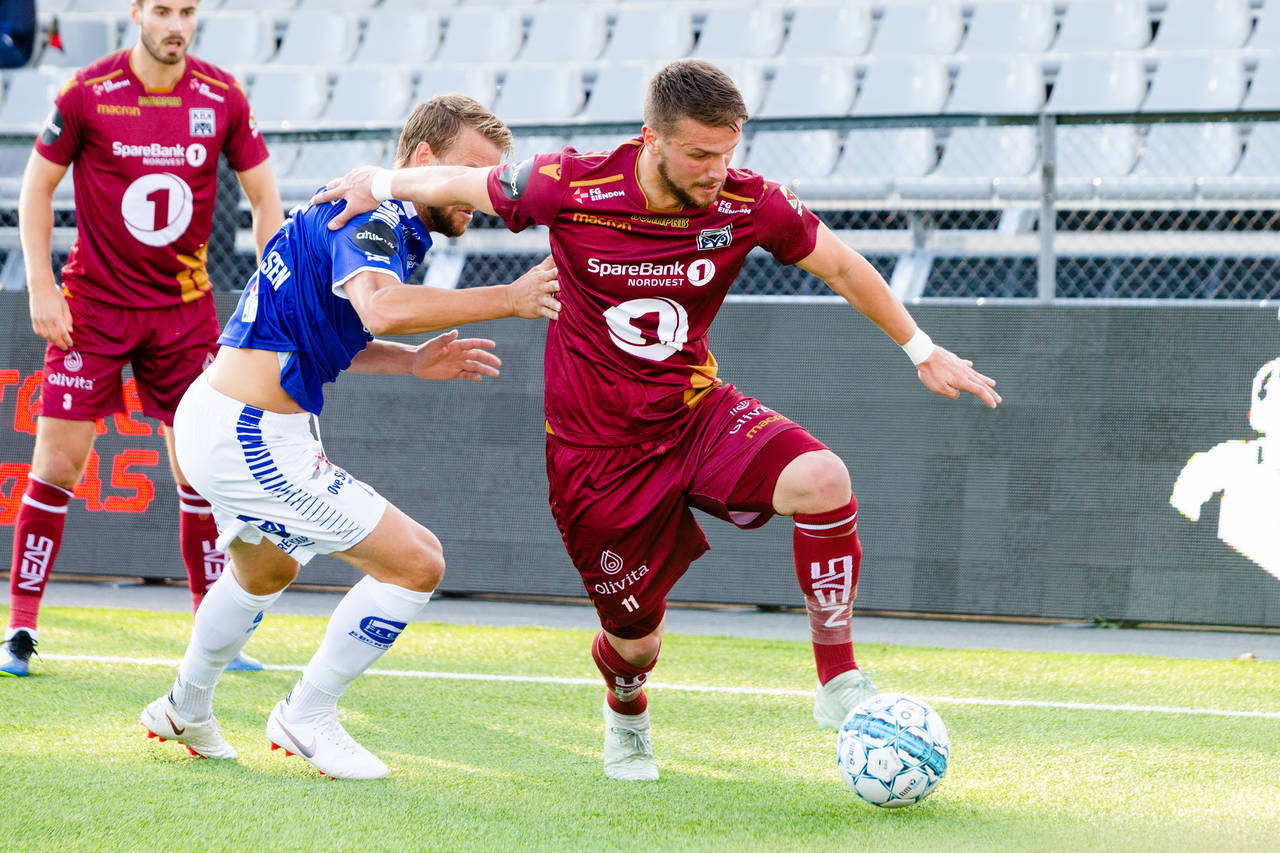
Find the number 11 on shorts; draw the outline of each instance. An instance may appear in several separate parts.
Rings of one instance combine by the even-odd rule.
[[[632,595],[622,599],[621,604],[625,607],[628,612],[635,612],[639,606],[637,601],[634,595]]]

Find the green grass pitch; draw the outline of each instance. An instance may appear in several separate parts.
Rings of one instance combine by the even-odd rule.
[[[180,745],[147,740],[137,718],[142,706],[168,688],[187,637],[189,616],[126,610],[47,608],[31,679],[0,679],[0,841],[10,851],[472,850],[945,851],[979,850],[1274,851],[1280,848],[1280,663],[1252,661],[1195,661],[1143,657],[928,649],[928,622],[910,646],[857,645],[858,657],[883,688],[931,699],[952,733],[952,765],[938,789],[920,805],[891,813],[865,805],[844,787],[834,763],[834,734],[812,726],[812,657],[807,643],[670,635],[649,693],[661,779],[656,785],[609,782],[601,774],[601,685],[588,653],[589,632],[419,624],[410,627],[373,673],[357,681],[343,699],[349,731],[391,765],[390,779],[357,783],[325,780],[301,759],[270,751],[262,731],[268,711],[297,678],[295,670],[225,675],[218,689],[217,714],[240,762],[195,761]],[[322,634],[323,619],[269,615],[248,649],[269,664],[302,666]]]

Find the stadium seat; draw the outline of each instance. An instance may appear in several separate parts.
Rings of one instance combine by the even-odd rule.
[[[1273,122],[1259,122],[1252,127],[1244,152],[1233,174],[1225,177],[1202,177],[1199,182],[1200,195],[1207,199],[1237,199],[1280,198],[1280,124]]]
[[[801,5],[795,8],[786,40],[780,54],[787,60],[800,61],[825,57],[856,57],[866,52],[873,32],[870,5],[824,4],[820,5]]]
[[[200,58],[224,67],[266,62],[276,50],[274,23],[271,18],[252,12],[218,12],[202,16],[196,40],[193,46],[193,54]]]
[[[219,7],[219,11],[253,11],[271,13],[277,13],[288,12],[296,8],[298,0],[224,0]]]
[[[1280,49],[1280,5],[1271,2],[1261,10],[1252,36],[1248,43],[1249,48],[1265,50],[1275,50]]]
[[[422,70],[415,89],[414,100],[415,104],[442,93],[459,93],[468,95],[487,107],[492,107],[497,93],[495,72],[490,68],[471,66],[458,66],[442,67],[428,66]]]
[[[897,192],[904,198],[987,199],[995,192],[1002,198],[1031,198],[1038,194],[1038,187],[1032,192],[1025,179],[1038,162],[1037,128],[1028,126],[1003,127],[957,127],[951,131],[937,168],[931,174],[921,178],[903,178],[896,181]],[[1001,185],[1007,179],[1012,179],[1007,187]]]
[[[709,60],[740,59],[766,59],[776,55],[781,44],[784,32],[782,11],[779,7],[761,6],[724,6],[716,5],[708,9],[694,52],[695,56]]]
[[[1142,55],[1135,53],[1116,53],[1107,55],[1069,55],[1061,61],[1045,110],[1052,113],[1065,114],[1075,113],[1136,112],[1146,95],[1147,85]]]
[[[804,198],[884,199],[891,195],[896,179],[919,178],[929,173],[937,164],[938,156],[934,130],[926,127],[903,128],[854,128],[845,135],[841,154],[830,176],[825,178],[796,178],[792,188]]]
[[[581,70],[574,64],[558,64],[546,66],[517,65],[508,68],[492,110],[506,122],[559,122],[574,117],[582,108],[584,97]]]
[[[655,64],[639,63],[607,63],[599,69],[581,117],[584,121],[599,122],[632,121],[639,123],[642,119],[643,101],[648,82],[659,66]]]
[[[1145,0],[1073,0],[1067,6],[1054,47],[1056,52],[1099,52],[1113,50],[1136,50],[1145,47],[1151,39],[1151,26]]]
[[[749,116],[757,114],[761,107],[765,93],[764,66],[759,62],[748,60],[718,60],[714,63],[733,80],[742,97]]]
[[[743,167],[774,181],[792,186],[800,178],[825,178],[831,173],[841,151],[841,135],[837,130],[822,129],[818,130],[759,130],[752,136],[749,153],[743,160]]]
[[[941,0],[932,4],[911,3],[886,5],[869,52],[879,56],[896,56],[916,54],[950,54],[956,50],[964,31],[964,25],[960,3]]]
[[[250,102],[256,119],[263,125],[309,122],[318,118],[326,107],[328,99],[327,70],[320,66],[261,66],[248,70],[251,81],[249,87]]]
[[[1245,94],[1245,77],[1240,56],[1237,52],[1223,51],[1209,54],[1198,53],[1174,54],[1161,57],[1154,75],[1150,91],[1141,109],[1146,112],[1204,112],[1234,110],[1239,108]]]
[[[367,11],[378,4],[378,0],[300,0],[298,8],[301,11],[359,12]]]
[[[973,56],[961,64],[945,112],[955,114],[1016,114],[1025,115],[1037,113],[1044,106],[1045,88],[1039,57],[1030,55],[1006,55],[1002,56]]]
[[[7,204],[15,203],[19,195],[22,177],[28,160],[33,150],[31,144],[19,143],[2,143],[0,147],[0,199]]]
[[[759,113],[763,118],[842,117],[847,115],[853,103],[856,87],[854,68],[850,60],[794,60],[779,65]]]
[[[395,151],[380,140],[314,141],[301,146],[296,159],[284,174],[277,179],[282,199],[286,202],[286,210],[290,203],[306,200],[322,185],[359,165],[374,165],[391,166]]]
[[[1258,61],[1251,84],[1243,102],[1241,108],[1247,111],[1280,110],[1280,55],[1263,55]]]
[[[658,60],[665,62],[688,55],[693,45],[693,31],[690,13],[685,9],[673,6],[647,7],[624,6],[618,12],[611,37],[602,57],[607,62]]]
[[[1233,123],[1219,122],[1215,123],[1169,123],[1152,125],[1148,131],[1142,153],[1132,173],[1126,177],[1101,178],[1096,191],[1099,197],[1111,199],[1190,199],[1194,196],[1198,179],[1228,176],[1241,158],[1241,146],[1238,126]]]
[[[603,10],[597,6],[555,5],[535,10],[525,46],[519,57],[525,62],[588,61],[599,57],[605,46],[607,35],[606,19]]]
[[[69,14],[59,18],[59,30],[63,46],[61,50],[47,45],[39,56],[39,66],[46,67],[79,68],[117,49],[117,30],[115,18],[100,16],[81,16]]]
[[[1083,199],[1093,196],[1095,184],[1101,180],[1127,176],[1132,171],[1139,152],[1139,141],[1136,128],[1132,124],[1064,125],[1056,129],[1056,178],[1055,195],[1061,199]]]
[[[494,8],[472,9],[463,8],[449,13],[442,46],[436,60],[440,63],[503,62],[512,60],[521,47],[523,38],[523,25],[520,13],[512,10]]]
[[[439,50],[440,36],[440,24],[438,14],[433,12],[409,11],[393,13],[382,11],[370,16],[362,39],[352,59],[352,64],[383,64],[396,61],[404,61],[414,66],[431,61]]]
[[[558,134],[523,134],[518,131],[513,131],[512,151],[507,159],[509,162],[518,163],[536,154],[558,152],[565,148],[568,143],[566,137]]]
[[[634,133],[622,131],[607,133],[577,133],[570,136],[568,144],[580,153],[606,151],[611,151],[626,140],[631,139],[639,135],[639,126]]]
[[[948,96],[950,84],[946,67],[940,60],[930,56],[884,58],[869,64],[861,82],[860,90],[851,114],[857,116],[921,115],[940,113]]]
[[[57,94],[72,76],[74,70],[52,67],[31,68],[27,67],[5,72],[4,79],[6,86],[5,96],[0,108],[0,127],[10,131],[30,130],[32,126],[40,125],[50,113]]]
[[[409,112],[409,101],[413,93],[412,74],[406,65],[352,65],[336,69],[330,102],[322,117],[331,124],[346,124],[368,122],[402,122]]]
[[[1225,49],[1239,48],[1249,36],[1252,28],[1252,15],[1248,0],[1167,0],[1159,27],[1151,45],[1153,49],[1166,50]]]
[[[391,10],[396,10],[397,14],[403,11],[414,12],[420,11],[424,8],[435,9],[445,9],[457,6],[460,0],[383,0],[377,7],[379,13],[385,13]]]
[[[968,33],[962,47],[963,52],[970,54],[1039,53],[1047,50],[1056,32],[1056,23],[1052,4],[1043,0],[1024,2],[987,2],[975,4],[969,23]]]
[[[287,28],[273,61],[285,65],[315,64],[321,67],[347,63],[356,47],[359,30],[358,23],[354,17],[329,11],[297,11],[287,17]]]
[[[48,11],[71,12],[78,14],[92,14],[124,16],[129,13],[129,5],[115,0],[72,0],[66,3],[58,4],[51,4],[44,0],[40,0],[37,5],[41,14]],[[61,6],[61,8],[49,8],[52,6]],[[203,12],[203,2],[200,8]]]

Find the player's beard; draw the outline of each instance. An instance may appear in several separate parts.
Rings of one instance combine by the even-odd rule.
[[[454,238],[461,236],[466,230],[469,224],[469,220],[460,224],[455,221],[453,213],[460,208],[452,207],[427,207],[418,214],[428,231],[441,234],[447,237]]]
[[[159,63],[172,65],[183,61],[188,44],[186,39],[182,38],[181,48],[175,56],[164,52],[164,42],[175,36],[166,35],[159,42],[152,40],[144,30],[140,35],[141,42],[150,55]]]
[[[700,202],[696,200],[683,188],[678,185],[670,176],[665,157],[659,152],[657,159],[657,171],[660,178],[663,182],[666,190],[678,200],[683,207],[705,209],[710,208],[716,198],[714,194],[705,202]]]

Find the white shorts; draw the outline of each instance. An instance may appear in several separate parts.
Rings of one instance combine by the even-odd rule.
[[[320,442],[311,432],[311,414],[278,414],[249,406],[212,389],[203,374],[191,385],[178,406],[174,422],[175,447],[179,465],[192,486],[211,504],[219,533],[217,547],[224,550],[234,538],[254,545],[266,538],[304,565],[315,555],[346,551],[372,533],[387,507],[387,501],[373,489],[327,460]]]

